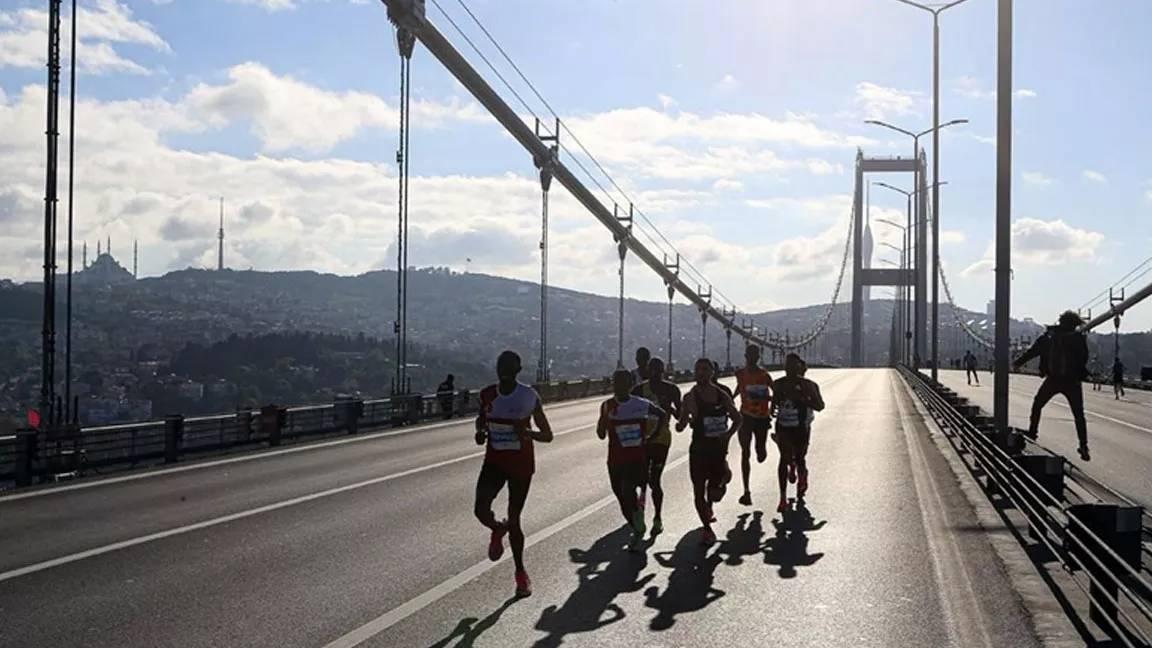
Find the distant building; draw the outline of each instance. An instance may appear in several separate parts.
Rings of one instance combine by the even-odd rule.
[[[75,273],[73,279],[76,285],[96,287],[130,283],[136,280],[132,273],[126,269],[108,252],[103,252],[88,266],[79,272]]]
[[[995,320],[996,314],[996,304],[995,300],[988,300],[986,307],[986,315],[990,320]]]
[[[182,398],[193,400],[201,400],[204,396],[204,384],[199,382],[188,380],[178,384],[176,388],[177,394]]]

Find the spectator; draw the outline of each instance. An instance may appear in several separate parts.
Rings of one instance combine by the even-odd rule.
[[[444,382],[439,385],[437,389],[437,396],[440,404],[440,408],[444,419],[448,419],[452,418],[454,411],[454,400],[455,394],[454,375],[448,374]]]
[[[1039,373],[1043,381],[1033,401],[1028,436],[1033,439],[1037,438],[1042,410],[1055,395],[1063,393],[1072,411],[1079,442],[1078,453],[1084,462],[1090,460],[1087,438],[1082,381],[1087,377],[1087,364],[1089,356],[1085,334],[1078,329],[1084,323],[1080,316],[1072,311],[1067,311],[1060,316],[1058,325],[1048,328],[1045,334],[1038,338],[1028,350],[1013,363],[1018,368],[1033,358],[1040,357]]]

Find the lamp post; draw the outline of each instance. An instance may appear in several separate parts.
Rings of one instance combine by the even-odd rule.
[[[940,14],[949,9],[963,3],[968,0],[954,0],[938,6],[930,6],[911,0],[896,0],[901,3],[932,13],[933,19],[933,179],[939,181],[939,129],[943,127],[939,121],[939,95],[940,31],[939,24]],[[932,293],[933,297],[932,314],[932,376],[934,380],[938,378],[938,291],[939,280],[938,272],[934,272],[932,279]],[[939,267],[939,192],[937,184],[932,191],[932,209],[933,217],[932,236],[933,268]]]

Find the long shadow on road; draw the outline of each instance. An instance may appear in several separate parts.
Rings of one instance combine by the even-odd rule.
[[[514,603],[521,599],[513,597],[507,600],[498,608],[482,620],[475,617],[469,617],[461,620],[449,635],[433,644],[429,648],[471,648],[482,634],[495,625],[503,613]],[[458,643],[452,643],[458,639]]]
[[[650,623],[650,628],[655,631],[667,630],[675,625],[678,615],[700,611],[724,596],[725,592],[713,587],[714,571],[724,561],[719,551],[708,556],[707,548],[701,544],[702,529],[696,529],[684,535],[679,541],[673,551],[654,554],[655,560],[663,567],[672,569],[666,588],[661,593],[657,587],[650,587],[645,592],[647,607],[657,610],[657,615]]]
[[[826,524],[827,520],[816,522],[804,503],[798,501],[794,510],[790,510],[783,515],[782,521],[772,520],[776,534],[765,543],[764,564],[777,565],[779,577],[787,579],[797,577],[797,567],[811,567],[823,557],[823,553],[809,554],[807,550],[809,541],[807,533],[821,529]]]
[[[549,634],[535,643],[536,648],[553,648],[562,644],[565,637],[572,634],[594,632],[625,619],[626,613],[613,601],[622,593],[640,591],[656,574],[649,574],[640,579],[641,572],[648,566],[645,554],[629,552],[626,547],[631,534],[629,527],[622,527],[598,539],[588,550],[570,549],[569,554],[572,562],[580,565],[576,571],[579,581],[577,587],[561,606],[552,605],[543,610],[535,629]]]

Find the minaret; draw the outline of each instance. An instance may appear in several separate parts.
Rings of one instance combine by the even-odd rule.
[[[87,246],[85,241],[82,245],[82,269],[87,269]]]
[[[96,252],[97,256],[97,260],[102,255],[101,246],[101,241],[97,240],[97,250]]]
[[[219,230],[218,231],[218,271],[222,271],[224,268],[224,241],[225,237],[224,230],[224,200],[221,196],[220,201]]]
[[[138,240],[135,240],[133,248],[133,278],[136,279],[138,278]]]
[[[109,234],[107,238],[106,253],[111,256],[111,248],[110,235]]]

